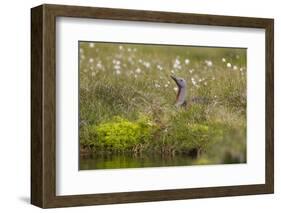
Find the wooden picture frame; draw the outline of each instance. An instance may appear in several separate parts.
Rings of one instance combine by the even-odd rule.
[[[260,194],[273,193],[274,189],[274,23],[273,19],[256,18],[225,16],[191,14],[149,11],[71,6],[55,5],[46,5],[46,4],[31,9],[31,204],[44,208],[107,204],[158,201],[198,198]],[[148,191],[140,191],[116,193],[111,193],[59,196],[56,195],[56,67],[56,17],[90,18],[101,19],[135,21],[202,25],[256,28],[265,29],[266,39],[266,134],[265,184],[233,186],[209,187],[205,188],[179,189]]]

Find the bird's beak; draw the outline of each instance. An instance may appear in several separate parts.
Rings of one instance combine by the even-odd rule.
[[[171,75],[170,77],[174,80],[178,87],[180,87],[180,86],[176,77]]]

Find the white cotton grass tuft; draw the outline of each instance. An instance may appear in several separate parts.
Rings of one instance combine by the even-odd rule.
[[[97,68],[101,69],[103,67],[101,63],[100,62],[97,64]]]
[[[235,64],[233,67],[233,70],[237,70],[238,68]]]
[[[163,67],[162,66],[158,64],[157,67],[157,69],[161,71],[162,69],[163,71]]]
[[[176,58],[174,63],[176,64],[180,64],[180,60],[177,58]]]
[[[114,64],[114,69],[118,70],[119,69],[121,68],[120,65],[116,64],[115,66]]]
[[[121,63],[118,59],[114,59],[113,58],[112,63],[116,65],[120,65]]]
[[[226,59],[224,58],[222,58],[222,62],[225,63],[226,61]]]
[[[119,75],[121,74],[121,71],[120,70],[116,70],[116,74]]]
[[[193,85],[196,86],[197,84],[196,80],[192,77],[191,80]]]
[[[185,63],[187,66],[190,62],[190,60],[189,59],[185,59]]]
[[[213,64],[214,63],[210,60],[205,60],[205,64],[209,67],[211,67]]]
[[[143,64],[146,68],[150,68],[150,66],[151,66],[149,62],[144,62]]]
[[[93,43],[89,43],[89,47],[92,48],[94,48],[95,44]]]
[[[160,88],[161,87],[160,84],[156,83],[155,84],[155,88]]]
[[[174,87],[173,90],[177,92],[178,91],[178,87]]]
[[[179,59],[177,57],[174,62],[173,67],[175,69],[181,69],[181,63]]]
[[[228,62],[226,66],[229,68],[233,67],[232,66],[231,63]]]
[[[136,71],[136,73],[139,73],[137,74],[141,73],[141,69],[139,68],[137,68]]]
[[[89,63],[93,63],[94,61],[94,59],[93,58],[89,58]]]

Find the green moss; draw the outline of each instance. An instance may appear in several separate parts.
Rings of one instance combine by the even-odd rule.
[[[119,116],[117,116],[112,118],[110,121],[102,123],[97,126],[94,125],[89,128],[89,134],[93,145],[95,145],[99,147],[117,151],[120,151],[133,148],[136,145],[140,143],[144,143],[151,137],[153,124],[148,117],[142,116],[136,121],[130,121]]]

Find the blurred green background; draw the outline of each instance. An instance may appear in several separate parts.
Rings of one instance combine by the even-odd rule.
[[[141,167],[173,166],[211,164],[246,163],[246,72],[247,50],[240,48],[220,48],[181,46],[105,43],[89,42],[79,42],[79,72],[80,84],[79,111],[80,121],[79,127],[80,159],[80,169],[134,168]],[[187,81],[187,98],[188,106],[179,108],[174,105],[178,88],[170,76],[171,75],[183,78]],[[202,98],[209,101],[205,103],[192,103],[193,97]]]

